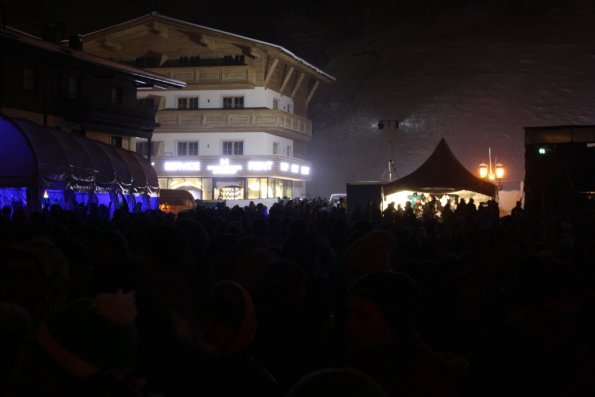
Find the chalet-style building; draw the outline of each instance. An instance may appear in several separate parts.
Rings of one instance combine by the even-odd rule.
[[[146,159],[127,149],[138,139],[150,140],[156,126],[154,109],[140,106],[137,99],[137,87],[183,88],[184,83],[140,68],[124,65],[80,51],[80,40],[73,39],[70,46],[61,45],[49,34],[43,39],[6,26],[0,28],[0,157],[0,205],[21,205],[33,210],[41,209],[43,203],[57,204],[69,208],[76,203],[87,204],[91,202],[109,204],[114,208],[122,202],[132,206],[144,199],[146,209],[150,207],[149,196],[156,198],[158,188],[156,174]]]
[[[187,86],[184,90],[152,88],[139,90],[139,101],[157,110],[156,119],[157,124],[152,143],[143,138],[136,141],[136,151],[150,156],[158,176],[160,188],[189,190],[197,200],[252,200],[261,202],[282,197],[303,197],[306,193],[306,183],[316,171],[307,160],[307,149],[312,133],[312,123],[307,117],[308,106],[320,83],[332,83],[334,78],[280,46],[172,18],[154,13],[81,36],[84,51],[103,58],[144,69],[171,79],[184,81]]]

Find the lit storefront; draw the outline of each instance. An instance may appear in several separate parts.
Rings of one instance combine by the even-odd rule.
[[[198,160],[192,161],[169,157],[165,158],[155,158],[152,163],[158,175],[160,189],[182,189],[190,191],[196,199],[207,200],[255,200],[298,196],[306,182],[310,180],[311,172],[310,163],[297,158],[285,158],[277,156],[243,156],[239,157],[203,156]]]

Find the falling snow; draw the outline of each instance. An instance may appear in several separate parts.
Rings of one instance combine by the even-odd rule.
[[[508,170],[506,189],[518,189],[524,176],[524,127],[548,125],[595,125],[595,16],[595,7],[588,2],[575,1],[570,6],[535,15],[514,16],[504,7],[481,5],[471,6],[431,20],[425,19],[400,26],[389,32],[369,32],[364,39],[336,44],[329,51],[333,61],[323,69],[338,79],[336,84],[321,87],[309,111],[315,130],[308,157],[313,161],[313,179],[308,188],[312,196],[328,196],[332,192],[344,191],[347,182],[387,179],[386,167],[392,139],[392,154],[399,178],[409,174],[425,161],[443,136],[467,169],[475,172],[478,164],[487,160],[489,147],[497,160],[505,164]],[[377,120],[400,120],[399,128],[377,129]]]

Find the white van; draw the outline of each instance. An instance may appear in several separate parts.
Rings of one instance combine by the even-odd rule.
[[[335,207],[337,207],[339,202],[339,198],[343,198],[343,202],[345,203],[347,199],[347,194],[345,193],[334,193],[330,195],[329,201],[329,205]]]

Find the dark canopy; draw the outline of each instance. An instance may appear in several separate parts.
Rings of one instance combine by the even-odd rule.
[[[145,195],[155,195],[158,190],[158,182],[156,173],[146,159],[133,152],[128,151],[74,134],[69,134],[54,128],[46,128],[27,120],[0,116],[0,187],[23,187],[59,189],[81,192],[114,193]]]
[[[410,174],[395,181],[389,183],[384,186],[384,193],[387,195],[404,190],[424,192],[439,194],[445,194],[463,190],[471,191],[483,194],[488,196],[495,197],[497,192],[497,188],[494,184],[481,179],[475,176],[469,171],[462,164],[453,153],[447,144],[444,138],[442,138],[434,151],[430,156],[420,167]]]

